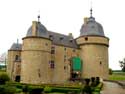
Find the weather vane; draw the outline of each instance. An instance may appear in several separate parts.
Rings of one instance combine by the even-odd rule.
[[[40,22],[40,11],[38,11],[38,22]]]
[[[90,13],[90,17],[92,17],[92,11],[93,13],[92,4],[92,0],[91,1],[91,6]]]

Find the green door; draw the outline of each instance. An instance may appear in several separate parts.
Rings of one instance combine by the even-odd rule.
[[[73,71],[81,71],[82,69],[82,62],[80,58],[78,57],[73,57],[72,60],[72,67]]]

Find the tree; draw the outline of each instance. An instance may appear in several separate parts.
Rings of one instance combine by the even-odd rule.
[[[5,84],[5,82],[10,80],[8,76],[9,75],[2,73],[4,74],[0,74],[0,85]]]
[[[121,67],[123,72],[125,72],[125,58],[121,61],[119,61],[120,65],[120,67]]]
[[[109,75],[112,75],[113,73],[112,69],[110,67],[109,69]]]

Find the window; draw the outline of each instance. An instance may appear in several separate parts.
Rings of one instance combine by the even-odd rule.
[[[61,40],[63,40],[65,38],[61,36],[60,39]]]
[[[64,66],[64,70],[66,70],[66,66]]]
[[[66,55],[64,55],[64,62],[66,62]]]
[[[54,69],[55,66],[54,61],[51,61],[50,64],[50,68]]]
[[[47,45],[49,44],[45,43],[46,46],[49,46]]]
[[[73,49],[73,52],[75,52],[75,49]]]
[[[88,37],[85,37],[85,41],[89,40],[88,39]]]
[[[66,48],[63,49],[66,51]]]
[[[49,35],[49,37],[52,41],[53,39],[53,35]]]
[[[19,56],[17,54],[15,57],[15,61],[18,61],[19,60]]]
[[[100,60],[100,65],[102,65],[102,62]]]
[[[55,47],[51,47],[51,54],[55,54]]]

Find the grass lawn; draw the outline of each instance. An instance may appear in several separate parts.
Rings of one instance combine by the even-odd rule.
[[[125,72],[114,72],[113,74],[109,76],[109,80],[120,81],[125,81]]]

